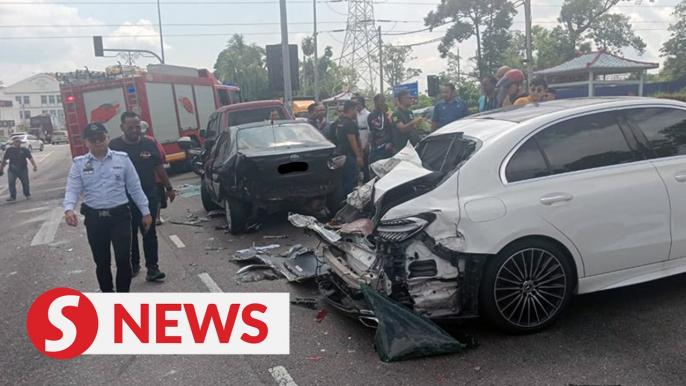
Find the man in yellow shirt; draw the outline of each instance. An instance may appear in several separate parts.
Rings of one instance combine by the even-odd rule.
[[[515,106],[520,105],[524,105],[530,103],[536,103],[540,102],[545,94],[547,87],[547,83],[542,77],[537,77],[530,82],[529,93],[528,97],[522,97],[516,100],[514,104]]]

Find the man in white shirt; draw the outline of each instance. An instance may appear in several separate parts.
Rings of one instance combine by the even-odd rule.
[[[364,180],[365,184],[369,179],[369,162],[368,164],[370,149],[368,124],[367,120],[370,113],[366,108],[366,102],[364,96],[358,96],[355,98],[357,113],[357,121],[359,129],[360,140],[364,150],[364,156],[363,154],[364,163],[363,170]]]

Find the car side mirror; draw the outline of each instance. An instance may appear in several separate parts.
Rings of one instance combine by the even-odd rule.
[[[180,138],[176,141],[178,146],[182,149],[184,150],[188,150],[191,149],[192,145],[192,142],[190,137],[185,136]]]
[[[199,136],[204,139],[205,137],[206,139],[206,130],[204,129],[200,129],[199,132]]]

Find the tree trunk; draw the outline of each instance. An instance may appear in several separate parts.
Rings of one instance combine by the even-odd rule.
[[[482,69],[483,67],[483,61],[482,57],[481,44],[480,27],[478,23],[479,22],[474,21],[476,35],[477,43],[477,68],[479,76],[479,79],[483,79]]]

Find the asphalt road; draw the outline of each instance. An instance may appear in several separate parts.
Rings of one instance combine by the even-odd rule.
[[[374,332],[332,310],[320,324],[314,321],[317,311],[291,306],[291,354],[282,356],[144,356],[83,356],[61,362],[44,356],[32,346],[26,332],[26,315],[31,304],[42,292],[64,285],[83,292],[96,292],[98,287],[83,225],[76,228],[67,227],[62,220],[61,204],[70,158],[68,145],[57,145],[35,154],[40,171],[31,174],[33,200],[7,203],[7,179],[0,179],[0,315],[0,385],[7,385],[211,385],[280,385],[268,370],[282,365],[296,385],[570,385],[686,385],[686,339],[683,334],[686,315],[686,276],[679,276],[641,285],[576,298],[559,323],[545,332],[527,336],[510,336],[499,333],[478,320],[447,329],[472,334],[479,341],[480,347],[454,355],[387,364],[380,361],[374,349]],[[239,284],[234,277],[239,267],[227,259],[233,250],[275,242],[263,239],[264,235],[288,234],[288,239],[275,241],[285,250],[295,243],[316,247],[316,242],[288,224],[284,213],[267,218],[260,232],[234,237],[214,228],[224,221],[218,217],[197,227],[166,223],[159,228],[160,250],[160,267],[168,275],[165,283],[146,283],[142,275],[133,280],[132,292],[209,292],[208,288],[198,275],[206,272],[224,292],[290,292],[291,297],[317,297],[313,285],[290,285],[283,280]],[[178,198],[163,215],[164,219],[184,221],[189,213],[204,215],[199,197]],[[173,177],[173,185],[194,184],[200,180],[193,173]],[[174,234],[186,245],[181,249],[169,238]],[[313,356],[322,356],[318,361],[307,360]],[[226,248],[211,251],[205,247]]]

